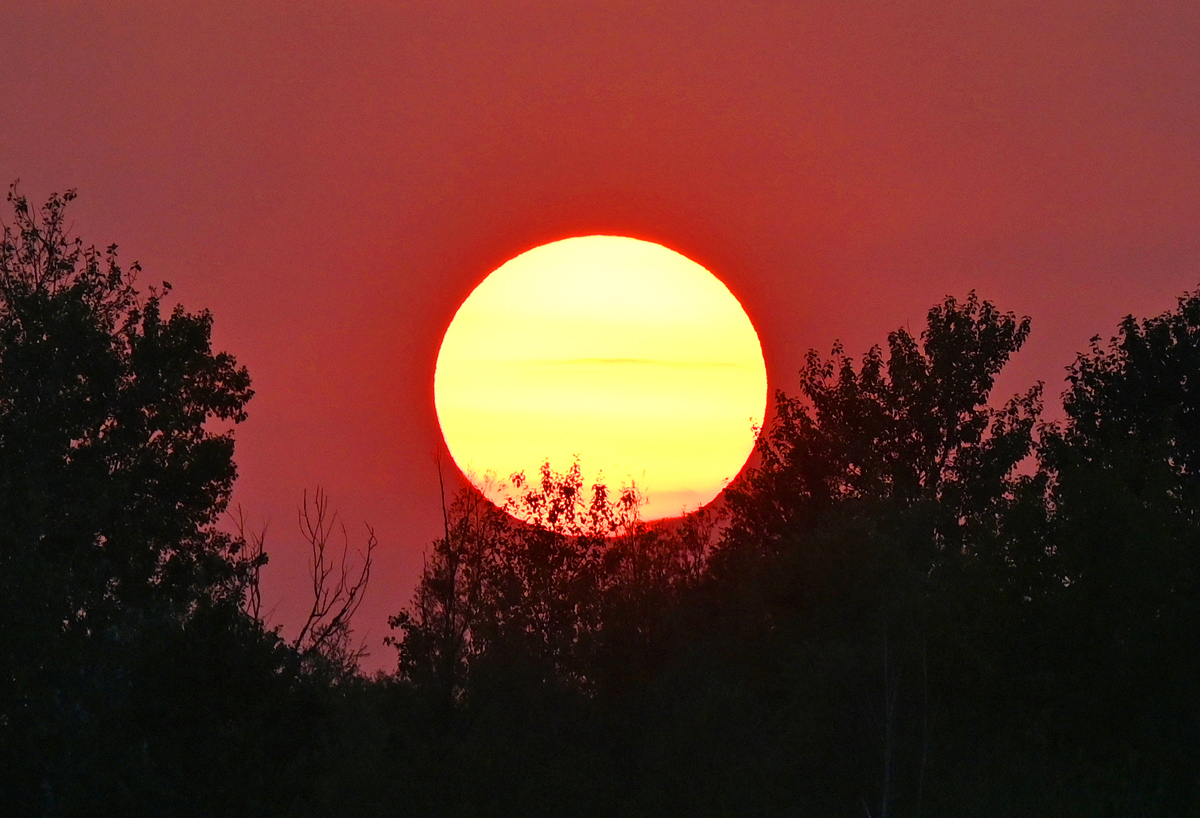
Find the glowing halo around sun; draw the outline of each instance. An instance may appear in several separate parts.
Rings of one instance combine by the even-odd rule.
[[[766,405],[766,371],[758,336],[740,303],[712,273],[683,255],[654,243],[624,237],[595,235],[560,240],[534,248],[503,264],[478,285],[458,310],[443,339],[436,366],[435,405],[445,441],[456,464],[482,489],[488,474],[504,482],[517,471],[536,481],[543,461],[562,473],[578,458],[586,484],[600,481],[613,490],[633,484],[647,499],[643,519],[673,517],[709,503],[743,467],[753,447]],[[489,499],[503,500],[493,487]]]

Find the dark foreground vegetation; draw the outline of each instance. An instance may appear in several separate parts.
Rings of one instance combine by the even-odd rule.
[[[314,611],[300,636],[287,642],[258,615],[262,538],[221,528],[235,475],[231,431],[252,395],[247,371],[210,347],[210,315],[162,308],[162,290],[139,294],[114,254],[93,251],[64,235],[64,196],[35,212],[16,194],[0,257],[0,814],[15,816],[584,816],[1196,816],[1200,806],[1200,294],[1184,295],[1175,311],[1147,320],[1125,319],[1111,343],[1096,343],[1070,366],[1063,423],[1040,423],[1041,386],[1003,402],[992,398],[993,379],[1027,338],[1029,323],[972,296],[934,306],[919,338],[900,329],[860,359],[809,354],[795,396],[777,394],[775,419],[761,436],[758,465],[729,490],[723,508],[670,524],[641,524],[635,494],[584,496],[577,470],[517,485],[522,523],[465,489],[446,502],[444,536],[432,543],[416,597],[393,618],[396,672],[370,679],[358,674],[348,625],[369,573],[339,570],[325,497],[304,501],[302,521],[314,554]]]

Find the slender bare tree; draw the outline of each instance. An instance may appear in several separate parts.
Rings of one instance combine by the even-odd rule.
[[[319,486],[315,491],[311,503],[306,490],[298,514],[298,522],[303,536],[309,544],[311,553],[309,567],[313,597],[308,616],[291,645],[303,661],[312,664],[326,664],[339,673],[352,673],[365,652],[365,646],[350,648],[351,620],[361,604],[370,577],[374,551],[378,543],[374,529],[368,525],[365,549],[358,551],[358,567],[354,568],[347,530],[336,511],[330,512],[328,496]]]

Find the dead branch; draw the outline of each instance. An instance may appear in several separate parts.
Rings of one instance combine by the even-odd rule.
[[[237,539],[241,541],[245,550],[242,552],[240,561],[246,572],[244,576],[241,602],[242,610],[254,621],[264,624],[261,617],[262,598],[261,593],[261,570],[266,561],[264,557],[265,538],[268,526],[264,524],[262,528],[256,532],[247,530],[246,514],[239,504],[234,511],[227,512],[234,525]]]
[[[361,562],[356,572],[352,567],[348,534],[336,511],[330,515],[328,497],[321,488],[317,488],[311,503],[306,490],[298,515],[299,528],[310,546],[310,573],[313,601],[305,622],[292,644],[302,658],[321,656],[343,664],[354,663],[364,651],[349,652],[347,648],[351,620],[361,604],[370,575],[377,538],[373,529],[368,524],[365,550],[357,551]],[[330,543],[335,533],[340,534],[341,546]]]

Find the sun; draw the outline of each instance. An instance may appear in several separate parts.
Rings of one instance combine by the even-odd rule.
[[[543,462],[564,473],[577,458],[587,483],[601,481],[613,490],[634,484],[647,499],[643,519],[674,517],[709,503],[746,463],[766,407],[766,372],[759,338],[744,310],[725,285],[701,265],[659,244],[627,237],[594,235],[564,239],[536,247],[506,262],[480,283],[458,310],[443,339],[435,369],[435,406],[446,444],[457,465],[482,489],[488,474],[503,481],[518,471],[535,478]],[[489,488],[491,500],[503,501],[496,488]]]

